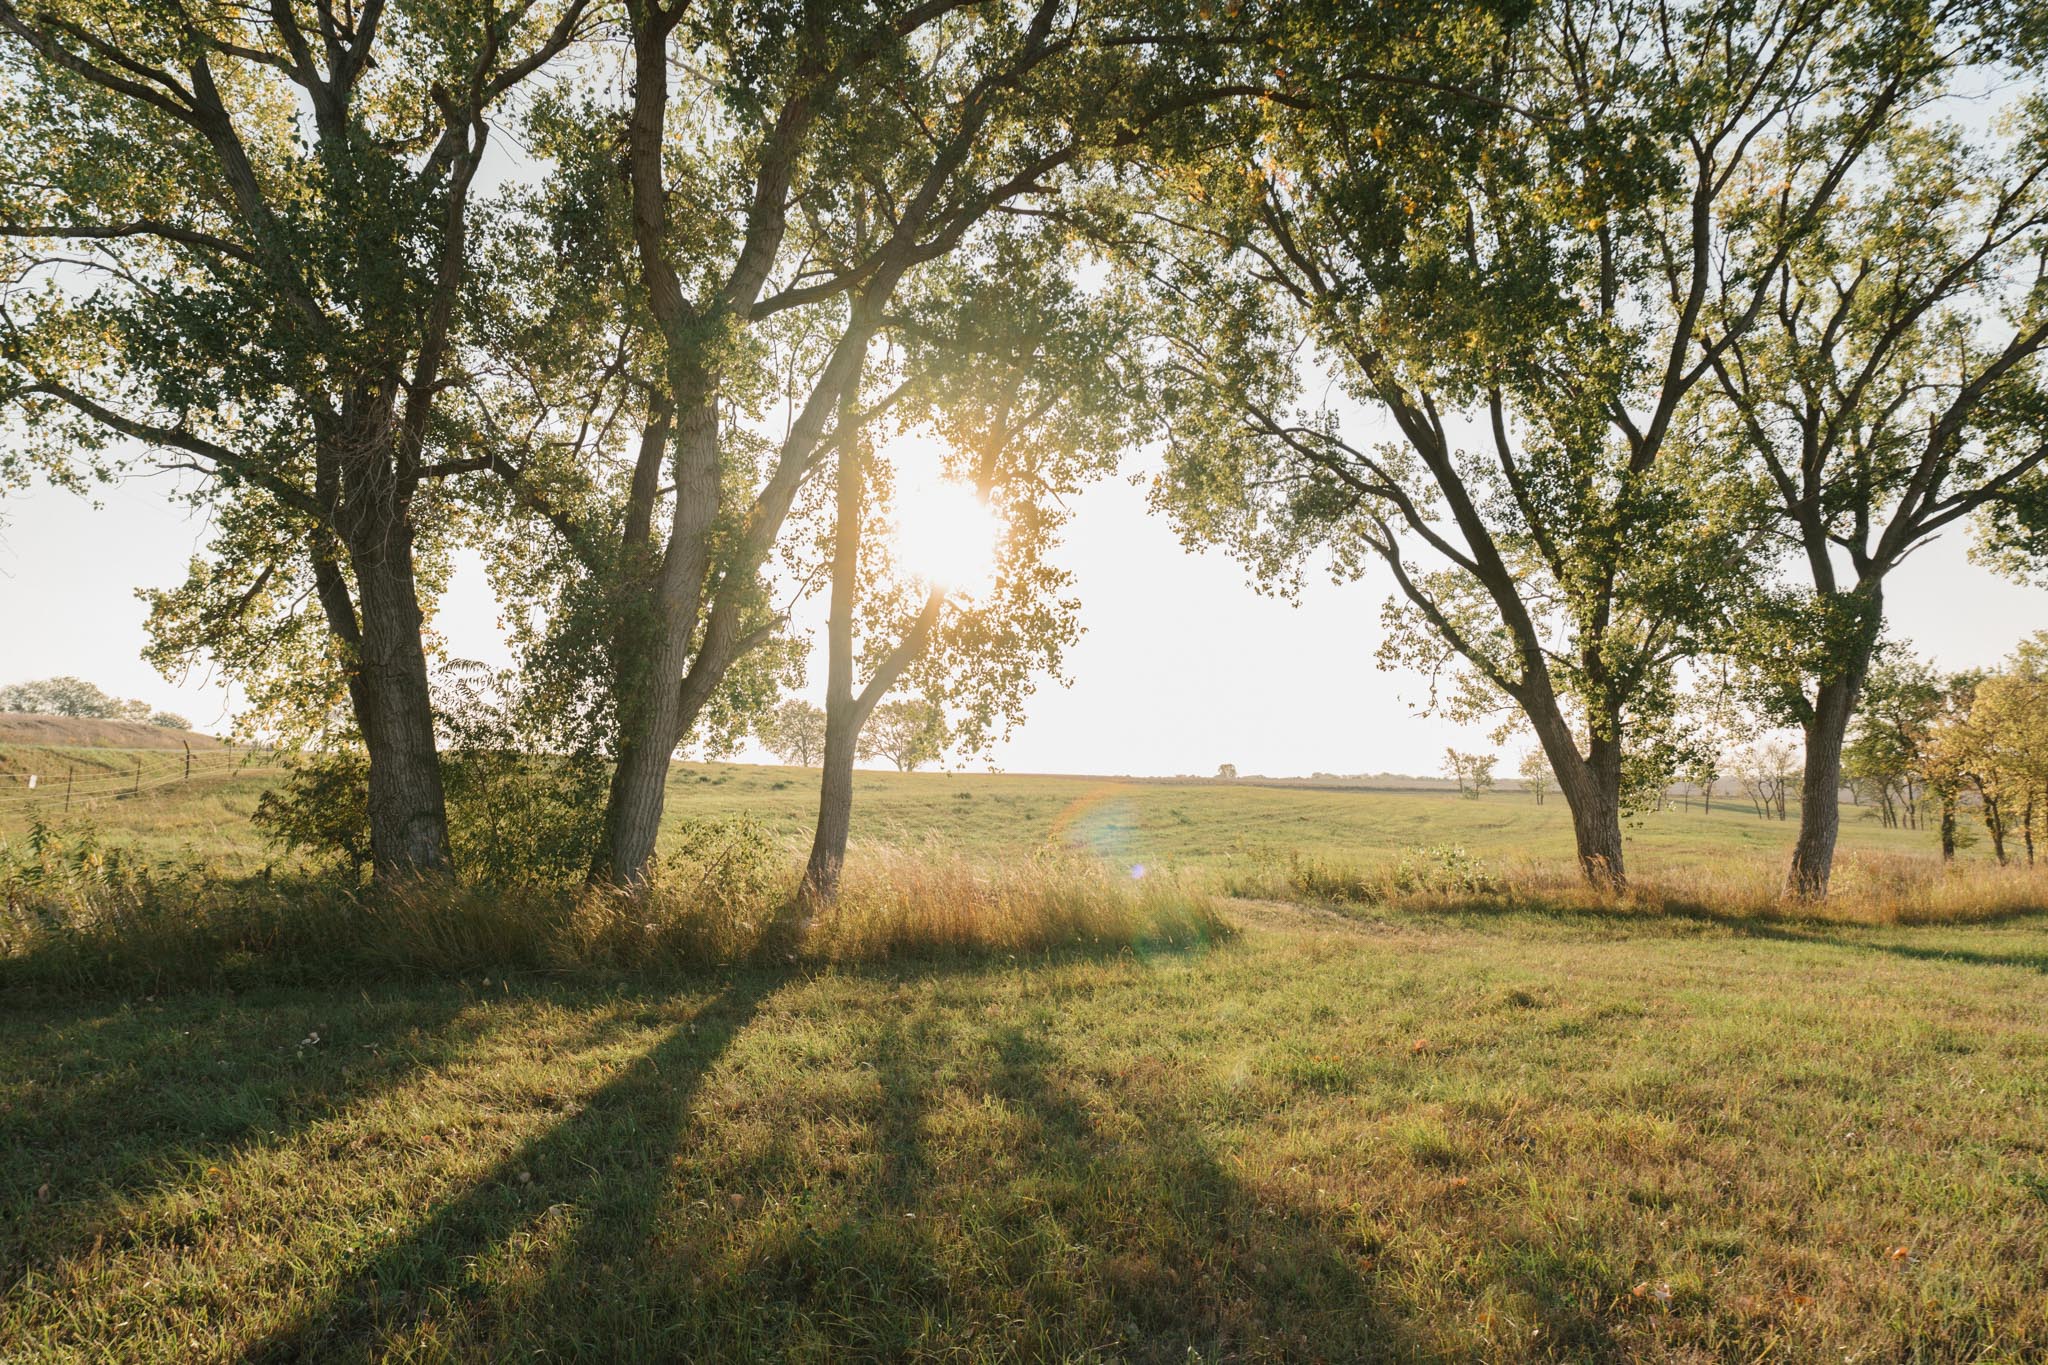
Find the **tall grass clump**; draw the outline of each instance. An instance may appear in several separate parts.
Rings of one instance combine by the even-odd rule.
[[[958,953],[1030,953],[1065,947],[1190,946],[1226,938],[1233,932],[1209,895],[1172,876],[1121,875],[1097,860],[1050,853],[1019,862],[988,865],[935,852],[868,846],[850,860],[838,902],[808,925],[803,941],[806,955],[837,962]]]
[[[1879,926],[1970,923],[2048,912],[2048,866],[1944,863],[1932,855],[1850,852],[1838,855],[1830,896],[1822,902],[1789,901],[1784,894],[1783,869],[1776,859],[1736,859],[1684,869],[1639,871],[1621,893],[1589,888],[1573,862],[1557,860],[1492,865],[1449,845],[1407,850],[1384,862],[1365,863],[1265,849],[1224,869],[1218,883],[1224,895],[1347,907],[1379,907],[1397,911],[1587,913],[1678,916],[1730,920],[1816,921]]]
[[[998,868],[931,853],[861,846],[849,863],[840,902],[814,919],[801,915],[790,899],[803,871],[800,853],[745,816],[687,826],[645,885],[628,890],[523,881],[499,885],[427,881],[396,888],[360,884],[348,873],[231,877],[194,859],[146,864],[101,847],[89,829],[62,834],[39,824],[19,847],[0,846],[0,977],[66,987],[159,987],[200,984],[249,975],[332,981],[392,973],[450,974],[487,968],[547,973],[671,971],[747,962],[860,961],[952,954],[1004,954],[1204,943],[1231,932],[1208,896],[1174,882],[1132,880],[1080,859],[1038,858]]]
[[[1226,868],[1220,881],[1225,894],[1232,896],[1344,905],[1371,906],[1411,901],[1499,896],[1508,889],[1505,880],[1491,865],[1457,845],[1436,845],[1403,850],[1387,861],[1367,864],[1307,854],[1299,850],[1259,850]]]

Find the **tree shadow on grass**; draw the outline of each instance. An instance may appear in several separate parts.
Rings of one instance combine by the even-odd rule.
[[[1826,933],[1760,927],[1746,932],[1756,937],[1886,954],[1911,960],[1945,964],[2019,968],[2048,974],[2048,952],[1997,952],[1966,948],[1924,946],[1876,940],[1859,940]]]
[[[550,1247],[541,1285],[462,1325],[463,1352],[480,1358],[852,1360],[1109,1358],[1183,1365],[1192,1359],[1409,1360],[1427,1352],[1364,1276],[1359,1248],[1334,1211],[1297,1207],[1282,1193],[1249,1189],[1210,1148],[1191,1112],[1197,1097],[1103,1083],[1024,1025],[991,1026],[979,1008],[933,1002],[879,1006],[861,1018],[858,1062],[787,1080],[749,1073],[742,1089],[721,1099],[755,1114],[718,1113],[719,1146],[678,1135],[631,1159],[618,1210],[589,1209],[563,1246]],[[704,1157],[679,1176],[662,1157],[672,1149]]]
[[[548,1235],[544,1224],[559,1210],[572,1210],[585,1225],[607,1228],[612,1239],[644,1237],[673,1155],[688,1131],[688,1109],[702,1082],[783,979],[782,973],[755,972],[736,975],[679,1028],[585,1099],[573,1114],[507,1155],[456,1197],[438,1206],[396,1243],[376,1252],[362,1265],[347,1268],[320,1307],[252,1344],[243,1357],[251,1361],[321,1360],[382,1354],[380,1347],[435,1319],[481,1302],[486,1317],[491,1307],[476,1281],[476,1262],[501,1250],[524,1231]]]
[[[106,1237],[118,1243],[128,1234],[122,1208],[135,1198],[190,1181],[211,1164],[230,1165],[249,1152],[278,1145],[350,1107],[402,1086],[421,1071],[449,1065],[492,1025],[488,1018],[463,1018],[472,1003],[458,988],[428,994],[384,992],[339,1004],[330,996],[176,997],[162,1004],[148,999],[111,1008],[104,1003],[0,1012],[0,1085],[16,1092],[0,1106],[0,1294]]]

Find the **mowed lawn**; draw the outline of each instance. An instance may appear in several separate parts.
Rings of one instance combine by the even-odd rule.
[[[1140,1360],[2041,1360],[2048,1345],[2048,920],[1920,929],[1809,927],[1602,916],[1336,915],[1243,903],[1237,940],[1188,951],[806,973],[749,972],[648,984],[475,979],[133,999],[0,999],[0,1359]]]

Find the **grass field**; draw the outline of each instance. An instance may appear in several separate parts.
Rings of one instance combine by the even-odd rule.
[[[1236,936],[1195,946],[958,957],[877,966],[809,961],[664,975],[490,969],[135,991],[0,987],[0,1360],[1135,1360],[2042,1360],[2048,1351],[2048,914],[2006,912],[1973,924],[1884,925],[1441,895],[1398,905],[1226,902]],[[1562,805],[1527,799],[1063,778],[863,774],[856,813],[871,840],[1004,863],[1049,845],[1224,886],[1283,857],[1374,862],[1449,843],[1501,868],[1559,868],[1571,851]],[[108,843],[263,862],[245,818],[263,779],[244,775],[103,804],[91,815]],[[1630,837],[1638,876],[1772,879],[1792,829],[1731,805],[1649,815]],[[814,795],[801,770],[688,764],[672,778],[671,824],[741,810],[800,838]],[[1849,858],[1931,864],[1931,835],[1882,829],[1846,817]]]
[[[1324,789],[1256,784],[1066,776],[864,772],[856,775],[856,829],[869,842],[1008,858],[1048,845],[1091,853],[1125,866],[1210,869],[1294,854],[1370,861],[1422,846],[1455,844],[1480,857],[1518,863],[1569,863],[1573,849],[1568,811],[1555,795],[1539,807],[1527,794],[1503,792],[1467,800],[1441,790]],[[6,775],[78,767],[80,788],[91,770],[98,794],[76,800],[70,819],[92,823],[107,840],[158,858],[189,852],[248,868],[276,859],[247,820],[261,791],[276,780],[276,771],[227,754],[212,755],[189,787],[174,781],[125,796],[137,755],[122,750],[0,747],[0,840],[21,835],[31,811],[63,819],[61,792],[46,775],[39,800],[6,785]],[[1797,821],[1759,820],[1743,799],[1723,795],[1705,813],[1697,806],[1645,813],[1625,833],[1632,872],[1650,876],[1730,865],[1774,866],[1790,848]],[[816,770],[736,764],[677,764],[671,774],[665,829],[669,845],[685,822],[745,812],[790,839],[807,839],[816,811]],[[1883,829],[1869,808],[1844,806],[1841,848],[1846,856],[1893,853],[1932,858],[1932,832]],[[177,777],[174,758],[142,754],[146,783]],[[1968,861],[1989,856],[1982,846],[1964,851]]]
[[[334,990],[10,1002],[0,1063],[0,1359],[427,1359],[1711,1359],[2039,1360],[2048,1349],[2048,925],[1804,930],[1576,916],[1339,918],[1300,907],[1245,906],[1240,940],[1205,950],[912,969],[724,974],[647,989],[483,978]]]

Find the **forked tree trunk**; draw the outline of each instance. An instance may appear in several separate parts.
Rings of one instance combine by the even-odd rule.
[[[606,807],[604,843],[592,880],[630,886],[645,880],[655,851],[672,759],[702,705],[683,684],[694,665],[708,556],[706,534],[718,510],[718,429],[714,401],[706,398],[687,403],[674,436],[678,487],[667,553],[653,564],[641,545],[643,573],[625,585],[614,635],[613,693],[618,709],[619,745]],[[653,459],[644,450],[640,467],[657,469],[666,413],[650,424]],[[633,516],[643,518],[653,505],[652,488],[644,499],[636,487]],[[644,540],[648,530],[643,521],[628,531]]]
[[[352,657],[347,683],[352,712],[368,758],[367,808],[373,869],[381,882],[446,872],[450,865],[447,818],[422,629],[410,508],[398,492],[381,438],[389,413],[369,423],[371,435],[338,441],[330,431],[318,451],[317,487],[333,521],[312,530],[309,546],[316,593],[333,636]]]
[[[1979,792],[1987,830],[1992,840],[1995,858],[2000,866],[2008,865],[2004,816],[1999,799]]]
[[[833,554],[828,626],[827,721],[817,825],[798,900],[812,914],[836,902],[850,834],[854,766],[863,728],[881,699],[923,652],[947,598],[943,587],[931,588],[919,616],[893,648],[882,658],[865,685],[856,692],[854,622],[860,565],[861,510],[864,488],[865,444],[856,436],[842,436],[837,457]],[[840,419],[843,425],[855,422],[859,385],[849,385],[841,400]]]

